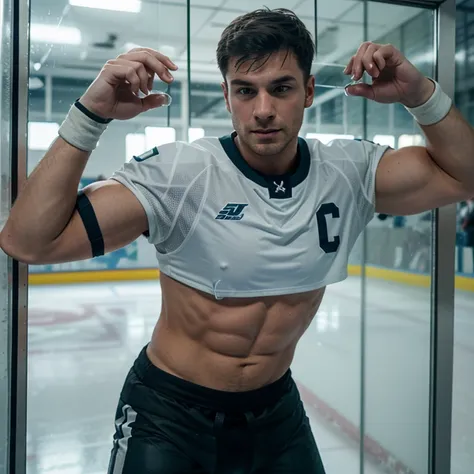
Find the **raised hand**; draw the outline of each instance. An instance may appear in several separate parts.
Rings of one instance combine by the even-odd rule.
[[[79,101],[88,109],[100,117],[123,120],[129,119],[149,110],[165,105],[169,99],[166,95],[158,94],[149,94],[153,86],[153,81],[156,73],[165,82],[170,84],[174,79],[170,71],[174,71],[178,69],[171,59],[155,50],[146,48],[136,48],[106,63],[97,77]]]
[[[428,100],[434,91],[434,83],[426,77],[411,63],[405,57],[400,51],[390,44],[383,45],[365,41],[359,48],[357,52],[350,60],[343,73],[351,75],[353,80],[357,81],[361,79],[365,71],[372,77],[372,84],[362,83],[346,86],[346,94],[353,96],[360,96],[381,103],[394,103],[399,102],[408,107],[415,107],[422,104]]]

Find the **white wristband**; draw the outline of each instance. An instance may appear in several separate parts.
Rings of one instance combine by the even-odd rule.
[[[91,152],[95,149],[101,136],[106,129],[111,120],[102,118],[97,116],[88,110],[77,100],[70,110],[66,118],[59,129],[58,133],[64,140],[73,146],[83,151]]]
[[[435,85],[435,91],[427,102],[417,107],[411,108],[405,107],[407,111],[411,114],[420,125],[432,125],[439,122],[446,117],[450,110],[452,105],[452,99],[446,94],[442,90],[439,84],[430,78]]]

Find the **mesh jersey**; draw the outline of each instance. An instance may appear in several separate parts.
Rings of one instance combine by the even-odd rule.
[[[388,148],[365,141],[337,139],[327,146],[318,141],[298,139],[298,166],[292,173],[278,176],[263,175],[250,168],[234,143],[235,133],[221,138],[202,138],[192,143],[176,142],[165,145],[127,163],[111,177],[134,193],[145,209],[149,224],[148,241],[155,246],[160,270],[167,275],[187,285],[213,295],[217,298],[263,296],[295,293],[313,290],[346,278],[349,253],[361,232],[374,215],[375,173],[379,160]]]

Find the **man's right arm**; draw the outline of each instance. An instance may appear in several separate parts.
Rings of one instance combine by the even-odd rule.
[[[26,263],[56,263],[90,258],[94,253],[109,252],[124,246],[133,241],[148,229],[148,217],[141,201],[125,186],[116,181],[105,181],[87,187],[80,201],[92,204],[83,211],[87,217],[87,231],[83,222],[83,217],[76,207],[78,185],[88,159],[111,119],[127,120],[166,103],[168,98],[161,94],[147,94],[152,90],[155,74],[168,84],[174,80],[170,72],[178,67],[167,57],[156,51],[146,48],[136,48],[107,62],[96,79],[81,98],[74,104],[59,131],[60,137],[53,144],[26,183],[15,202],[7,222],[0,235],[0,246],[9,255]],[[139,91],[145,94],[146,98],[139,98]],[[94,252],[88,231],[94,244]],[[96,248],[98,241],[101,248]]]
[[[90,153],[82,151],[70,145],[62,139],[58,138],[29,178],[13,206],[9,218],[0,234],[0,247],[9,255],[25,263],[34,264],[57,263],[92,258],[91,244],[81,217],[75,208],[79,183]],[[111,180],[94,183],[83,190],[91,203],[103,237],[105,253],[118,249],[133,241],[148,229],[147,216],[141,204],[131,191],[116,181]]]

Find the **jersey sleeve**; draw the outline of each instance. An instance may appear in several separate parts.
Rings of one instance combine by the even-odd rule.
[[[354,140],[336,139],[327,147],[327,151],[333,148],[329,155],[329,161],[339,168],[347,181],[351,190],[352,194],[356,201],[362,218],[366,224],[373,218],[375,211],[375,185],[376,173],[378,165],[385,152],[391,148],[390,146],[385,146],[374,143],[370,141],[356,139]]]
[[[387,150],[391,149],[391,146],[381,145],[365,140],[354,140],[354,144],[357,144],[360,152],[359,159],[353,161],[356,167],[363,187],[364,197],[367,202],[367,206],[365,206],[365,215],[371,220],[375,211],[376,199],[375,192],[376,172],[381,159]]]
[[[117,181],[129,189],[140,202],[146,213],[148,221],[148,232],[146,236],[149,242],[154,245],[159,246],[172,239],[171,247],[167,247],[169,251],[178,247],[183,242],[190,230],[198,214],[198,210],[205,193],[205,183],[208,164],[204,153],[183,142],[175,142],[155,148],[139,156],[134,156],[109,178]]]

